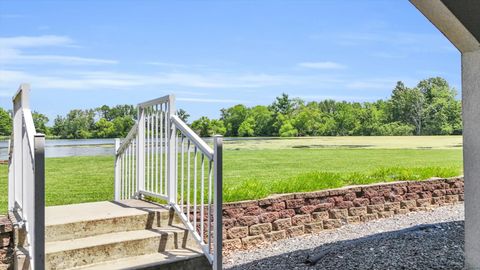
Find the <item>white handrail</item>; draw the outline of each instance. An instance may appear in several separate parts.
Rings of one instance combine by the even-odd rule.
[[[27,244],[29,246],[24,246],[28,251],[27,257],[30,261],[30,266],[32,270],[45,269],[45,181],[44,162],[45,136],[36,132],[31,111],[29,107],[29,96],[30,88],[28,84],[22,84],[13,98],[13,126],[12,139],[10,144],[9,159],[9,211],[13,212],[20,220],[18,220],[21,233],[26,234]]]
[[[174,124],[182,133],[184,135],[190,139],[195,145],[197,145],[202,152],[207,155],[207,156],[210,160],[213,159],[214,153],[214,152],[206,142],[202,139],[176,115],[172,115],[171,119]]]
[[[215,270],[221,270],[222,261],[222,137],[214,137],[214,150],[176,115],[173,94],[138,104],[138,120],[121,144],[117,138],[115,145],[115,200],[122,199],[152,197],[163,199],[174,209],[200,246]]]
[[[116,155],[122,154],[126,147],[128,147],[131,141],[134,140],[138,132],[138,123],[135,123],[134,125],[129,132],[116,151]]]

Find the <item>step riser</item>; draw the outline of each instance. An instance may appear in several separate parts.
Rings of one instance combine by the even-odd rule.
[[[97,220],[72,223],[67,224],[51,225],[46,227],[45,236],[47,242],[69,240],[94,236],[103,234],[119,232],[139,230],[156,228],[171,225],[181,225],[182,223],[179,217],[172,212],[151,212],[143,215],[138,215],[119,217]]]
[[[208,260],[205,256],[199,256],[201,257],[197,257],[185,260],[173,262],[171,263],[161,265],[143,266],[132,269],[139,270],[212,270],[212,266],[210,264]]]
[[[188,232],[178,232],[176,233],[172,233],[160,235],[157,237],[153,237],[103,245],[80,249],[63,251],[59,252],[46,254],[46,263],[47,269],[66,269],[100,262],[153,253],[171,250],[181,248],[186,248],[195,245],[195,241]]]

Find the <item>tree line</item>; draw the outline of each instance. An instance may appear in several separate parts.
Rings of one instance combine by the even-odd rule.
[[[192,128],[202,136],[210,136],[214,134],[222,134],[233,137],[264,136],[279,136],[283,137],[306,136],[362,136],[421,135],[449,135],[462,133],[461,108],[461,102],[456,99],[456,92],[445,79],[438,77],[421,80],[415,87],[410,88],[400,81],[396,84],[389,99],[372,102],[352,102],[328,100],[306,102],[298,98],[291,98],[286,94],[281,94],[269,107],[261,105],[250,107],[241,104],[221,110],[221,116],[219,120],[202,117],[191,124]]]
[[[219,134],[232,137],[271,136],[291,137],[300,136],[346,136],[437,135],[462,134],[461,102],[456,99],[456,92],[444,78],[436,77],[422,80],[414,87],[407,87],[401,80],[395,86],[389,99],[372,102],[354,102],[327,100],[307,102],[299,98],[292,98],[284,93],[277,97],[269,106],[259,105],[251,107],[241,104],[222,109],[220,119],[213,119],[203,116],[189,124],[193,130],[203,137]],[[106,138],[125,137],[137,119],[137,108],[131,105],[119,105],[112,107],[105,105],[98,108],[83,110],[72,110],[65,116],[57,116],[50,127],[48,117],[38,112],[33,112],[33,118],[38,131],[52,137],[73,139],[88,138]],[[11,117],[9,112],[0,107],[0,135],[9,135],[11,131]],[[187,123],[189,116],[185,110],[180,109],[176,114]]]

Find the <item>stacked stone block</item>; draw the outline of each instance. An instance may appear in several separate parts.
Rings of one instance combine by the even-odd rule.
[[[297,236],[338,228],[345,224],[367,222],[400,214],[404,214],[414,211],[423,211],[431,208],[463,201],[464,195],[464,183],[461,177],[442,179],[437,178],[423,181],[412,181],[385,183],[362,186],[356,186],[315,192],[278,195],[264,199],[224,204],[223,216],[224,220],[224,250],[232,250],[255,247],[264,243]]]
[[[5,270],[12,269],[13,263],[13,228],[12,224],[9,219],[5,216],[0,216],[0,270]]]

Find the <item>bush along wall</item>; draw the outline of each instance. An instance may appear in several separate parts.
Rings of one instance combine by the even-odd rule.
[[[250,248],[272,241],[314,233],[319,233],[323,231],[338,228],[346,224],[365,222],[407,213],[414,211],[422,211],[444,205],[457,203],[464,200],[464,187],[463,176],[454,178],[442,179],[437,178],[421,181],[409,181],[377,184],[362,186],[355,186],[314,192],[289,194],[272,196],[265,199],[223,204],[224,248],[226,252],[234,250]]]

